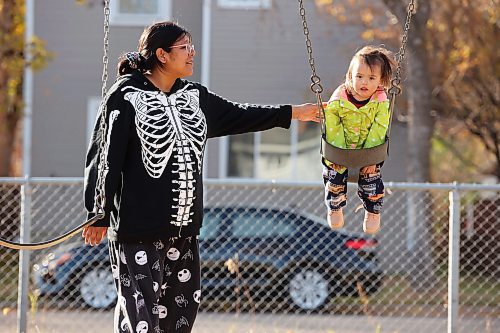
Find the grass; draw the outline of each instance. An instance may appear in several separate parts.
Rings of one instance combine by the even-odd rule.
[[[481,277],[468,276],[460,279],[459,288],[459,299],[461,305],[480,306],[498,307],[500,304],[500,284],[498,279]]]
[[[324,313],[349,314],[364,314],[388,316],[446,316],[447,311],[448,291],[447,280],[445,276],[438,277],[432,288],[420,290],[414,289],[408,278],[402,275],[390,275],[385,278],[383,286],[378,292],[370,296],[363,295],[359,297],[337,297],[332,300]],[[460,288],[459,301],[461,313],[473,313],[477,315],[491,316],[499,314],[500,294],[500,283],[493,278],[465,276],[460,279]]]
[[[435,296],[440,295],[447,298],[448,286],[447,276],[438,276],[434,287],[425,292],[419,291],[415,291],[408,279],[403,276],[393,275],[386,277],[384,284],[381,290],[374,295],[378,300],[379,303],[393,302],[394,299],[403,304],[439,304],[442,300],[435,297],[432,299],[421,299],[429,293]],[[497,306],[500,304],[500,284],[497,279],[478,276],[471,276],[469,275],[460,277],[459,286],[461,305],[472,306],[484,305]]]
[[[18,280],[19,271],[18,258],[18,252],[7,250],[9,251],[0,250],[0,302],[14,302],[17,300]]]

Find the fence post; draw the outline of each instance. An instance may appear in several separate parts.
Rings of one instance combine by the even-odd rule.
[[[449,208],[449,243],[448,278],[448,326],[447,333],[457,333],[458,331],[459,289],[459,260],[460,222],[460,195],[455,183],[455,188],[449,192],[449,199],[450,203]]]
[[[24,21],[25,25],[24,40],[24,58],[25,62],[29,66],[24,66],[23,75],[23,99],[24,103],[23,114],[23,166],[22,171],[25,178],[25,182],[21,187],[21,215],[20,238],[20,243],[29,243],[31,240],[31,197],[32,191],[30,182],[31,170],[32,111],[33,105],[33,69],[31,65],[33,56],[31,44],[33,43],[34,31],[34,0],[24,0],[25,12]],[[23,250],[19,252],[18,303],[17,315],[18,323],[18,333],[27,333],[27,327],[28,295],[30,254],[29,250]]]
[[[18,289],[17,325],[17,333],[23,333],[27,332],[28,293],[29,273],[29,268],[30,254],[29,250],[21,250],[19,253],[19,266]],[[20,237],[20,243],[26,243],[30,242],[31,228],[31,185],[28,178],[26,183],[21,186],[21,214]]]

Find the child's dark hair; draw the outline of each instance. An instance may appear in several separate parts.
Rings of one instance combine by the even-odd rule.
[[[160,61],[157,59],[156,52],[157,48],[161,48],[167,52],[171,52],[171,46],[180,39],[187,35],[191,41],[191,35],[186,29],[174,22],[170,21],[165,21],[163,22],[155,23],[144,30],[139,40],[137,52],[129,52],[120,56],[118,66],[118,76],[128,74],[137,69],[144,73],[162,65]]]
[[[353,91],[352,82],[352,71],[355,60],[356,60],[369,66],[372,71],[374,65],[379,65],[381,70],[381,83],[386,90],[390,87],[393,69],[395,67],[396,63],[393,53],[385,48],[368,45],[359,50],[352,58],[347,72],[346,74],[345,85],[349,91]]]

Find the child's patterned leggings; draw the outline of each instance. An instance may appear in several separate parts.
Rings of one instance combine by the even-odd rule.
[[[376,172],[371,174],[363,175],[360,172],[358,182],[358,195],[362,201],[365,209],[369,212],[379,214],[383,204],[384,190],[384,186],[381,174],[381,167],[383,163],[380,164],[376,165]],[[330,168],[324,165],[323,174],[323,179],[325,187],[325,204],[329,210],[338,210],[346,205],[347,195],[347,188],[348,170],[345,170],[344,173],[339,173],[332,168]]]
[[[197,314],[200,300],[200,271],[199,246],[197,237],[163,239],[154,242],[132,243],[120,243],[109,241],[109,247],[112,270],[118,294],[118,301],[115,309],[114,328],[115,333],[129,332],[146,333],[190,333]]]

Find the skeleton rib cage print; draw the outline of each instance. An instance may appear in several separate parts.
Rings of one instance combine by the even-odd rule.
[[[189,90],[189,84],[182,89],[170,95],[157,91],[146,91],[130,86],[126,86],[122,89],[125,93],[125,97],[133,106],[136,112],[135,121],[136,131],[141,143],[141,153],[143,164],[149,176],[156,178],[161,177],[171,158],[176,160],[171,164],[178,168],[171,172],[178,177],[171,182],[177,185],[173,187],[173,191],[178,193],[177,205],[171,208],[176,209],[177,214],[172,215],[171,223],[177,226],[187,225],[191,220],[191,208],[194,198],[195,180],[193,176],[194,169],[201,170],[203,161],[203,151],[207,128],[205,116],[200,108],[199,99],[199,91],[195,89]]]

